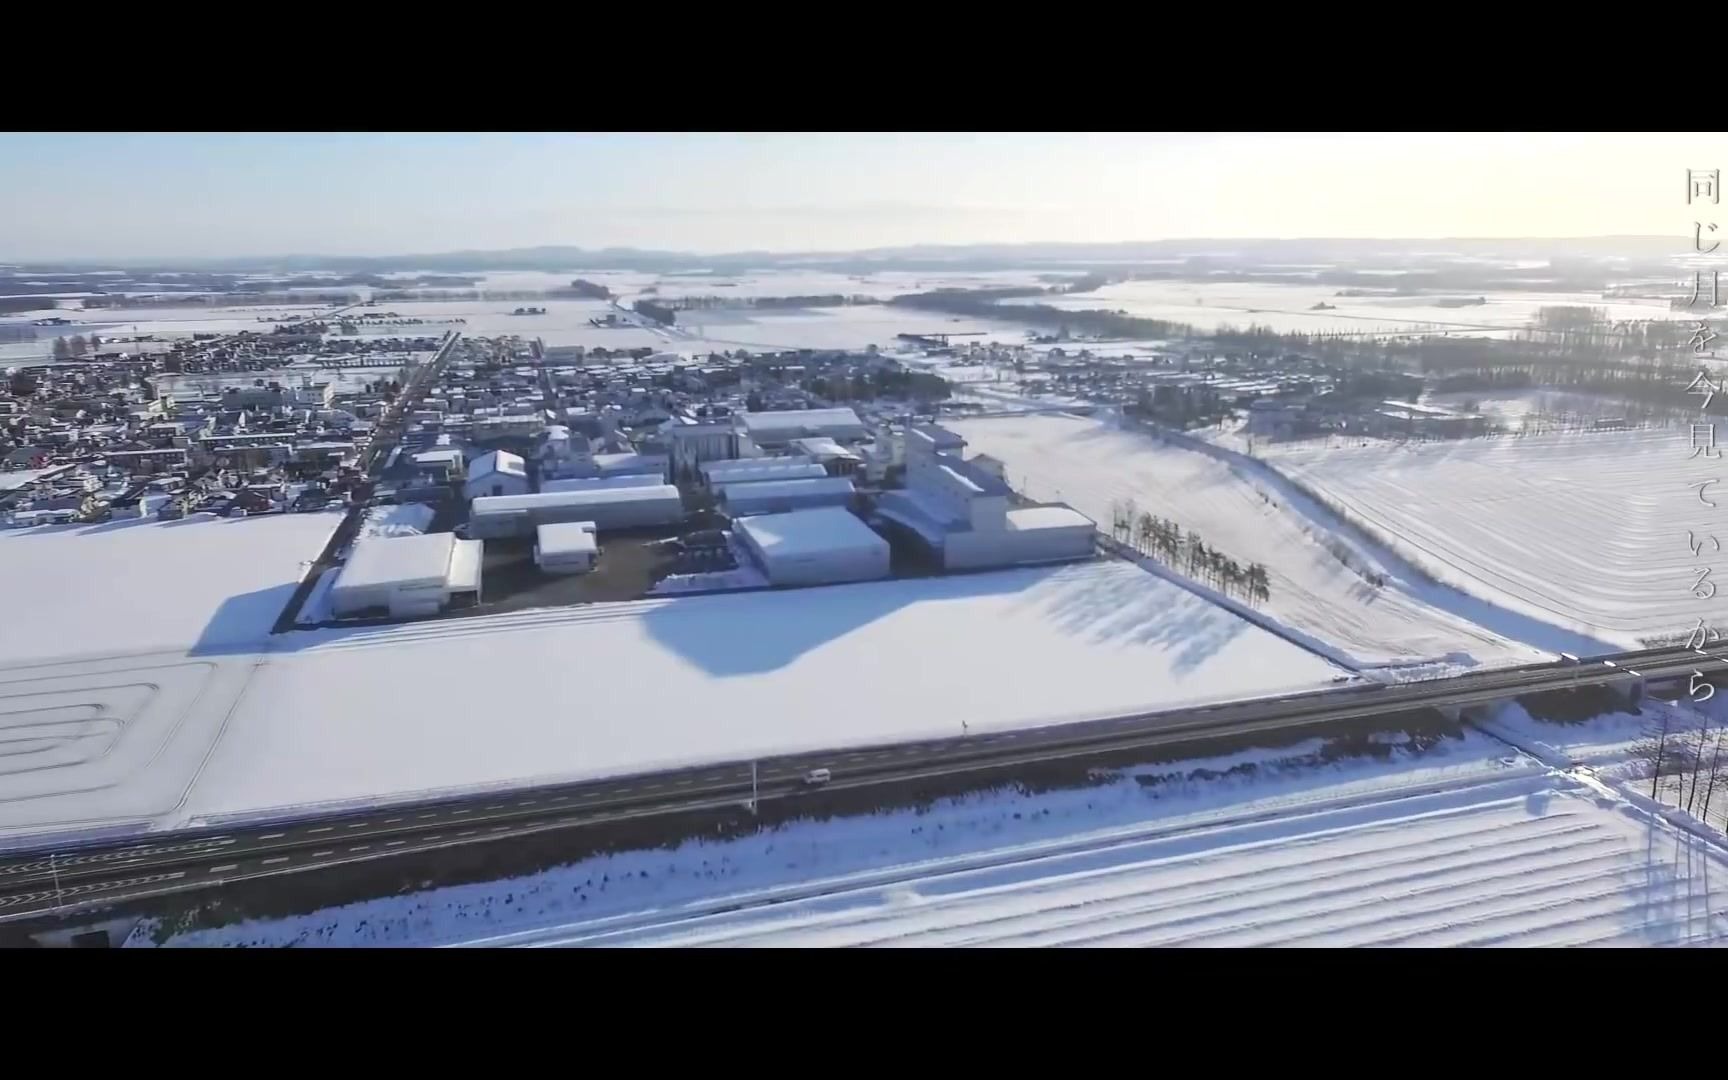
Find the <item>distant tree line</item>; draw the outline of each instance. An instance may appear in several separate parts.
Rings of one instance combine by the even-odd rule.
[[[613,295],[609,287],[579,278],[571,281],[570,290],[577,298],[590,299],[610,299]]]
[[[662,325],[673,325],[676,321],[676,311],[672,308],[663,303],[647,300],[636,300],[632,306],[634,311],[645,318]]]
[[[857,371],[849,378],[837,375],[808,377],[799,385],[807,392],[830,401],[868,400],[878,398],[897,400],[928,401],[947,400],[951,395],[951,388],[947,380],[934,374],[894,369],[876,369],[869,372]]]

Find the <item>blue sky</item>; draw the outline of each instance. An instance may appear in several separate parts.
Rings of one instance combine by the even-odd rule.
[[[1190,236],[1450,236],[1690,233],[1693,211],[1681,198],[1685,168],[1719,168],[1728,148],[1720,136],[1640,133],[1196,134],[31,134],[0,134],[0,260],[305,253],[385,254],[561,244],[666,248],[698,251],[849,249],[916,243],[1145,240]]]

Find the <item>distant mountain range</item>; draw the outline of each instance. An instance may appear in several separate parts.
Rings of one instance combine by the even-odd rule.
[[[628,248],[590,249],[558,246],[381,256],[297,255],[192,259],[132,259],[23,264],[33,270],[85,271],[104,268],[257,272],[302,272],[320,270],[352,272],[514,270],[569,271],[616,269],[652,271],[695,270],[734,272],[749,269],[794,268],[852,273],[892,270],[986,270],[1042,266],[1082,267],[1165,262],[1195,258],[1264,265],[1344,262],[1357,265],[1410,266],[1415,259],[1428,264],[1453,256],[1469,259],[1587,261],[1613,259],[1661,262],[1686,254],[1683,235],[1544,238],[1349,239],[1345,238],[1247,239],[1190,238],[1140,242],[916,245],[853,251],[778,252],[750,251],[714,254]]]

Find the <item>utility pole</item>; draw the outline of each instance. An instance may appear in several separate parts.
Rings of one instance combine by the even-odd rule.
[[[55,891],[55,911],[59,914],[63,901],[63,896],[57,869],[57,853],[50,852],[50,865]]]
[[[752,792],[749,804],[749,810],[753,815],[757,813],[758,793],[758,776],[757,761],[753,759],[751,763],[751,774]]]

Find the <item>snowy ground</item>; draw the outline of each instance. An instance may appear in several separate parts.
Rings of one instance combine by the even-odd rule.
[[[317,513],[222,520],[204,514],[173,522],[144,521],[0,531],[0,595],[6,596],[8,613],[0,623],[0,842],[36,831],[148,827],[170,819],[204,762],[250,678],[271,624],[341,518]]]
[[[1685,631],[1718,615],[1721,598],[1710,595],[1714,577],[1694,594],[1695,568],[1712,563],[1711,535],[1728,535],[1719,515],[1686,486],[1721,475],[1719,464],[1689,459],[1689,430],[1685,427],[1613,433],[1577,433],[1362,448],[1270,447],[1264,456],[1283,473],[1297,479],[1440,581],[1509,610],[1631,648],[1647,636]],[[1721,502],[1725,488],[1713,486],[1704,493],[1711,502]],[[1690,529],[1703,547],[1695,557],[1686,542]]]
[[[222,519],[204,513],[165,523],[151,519],[0,530],[0,591],[7,615],[0,619],[0,667],[34,660],[108,656],[169,648],[208,653],[253,647],[261,643],[287,598],[342,519],[338,513],[305,513]]]
[[[1043,303],[1062,308],[1123,310],[1131,315],[1188,324],[1207,331],[1226,325],[1244,329],[1254,324],[1282,332],[1377,335],[1445,333],[1472,336],[1496,336],[1529,324],[1543,306],[1579,306],[1595,308],[1614,321],[1684,318],[1687,314],[1658,301],[1605,300],[1597,293],[1469,292],[1470,296],[1483,296],[1487,304],[1441,308],[1434,300],[1459,294],[1339,297],[1335,286],[1254,282],[1202,282],[1142,280],[1111,284],[1092,292],[1066,297],[1017,299],[1008,303]],[[1333,310],[1312,311],[1316,303],[1327,303]]]
[[[173,935],[171,946],[596,945],[813,946],[1695,944],[1728,941],[1728,861],[1721,848],[1596,785],[1557,773],[1485,736],[1471,735],[1421,750],[1392,735],[1390,759],[1317,760],[1318,744],[1132,769],[1099,786],[1029,795],[1005,791],[941,800],[926,809],[788,825],[737,839],[687,842],[672,850],[621,852],[506,881],[437,889],[279,919]]]
[[[1668,830],[1575,782],[1547,775],[1162,838],[1117,843],[1091,850],[978,871],[934,874],[884,888],[858,889],[767,909],[668,922],[632,931],[598,935],[596,943],[800,947],[1206,946],[1211,947],[1698,945],[1728,943],[1728,859],[1721,850],[1678,830]]]
[[[403,503],[373,507],[367,510],[362,521],[357,539],[388,538],[418,535],[426,532],[435,516],[435,510],[429,505],[422,503]]]
[[[964,717],[973,733],[1330,686],[1339,669],[1131,565],[1112,561],[939,578],[585,606],[367,628],[298,632],[258,641],[292,584],[253,620],[174,652],[11,667],[2,672],[25,710],[9,710],[47,764],[25,775],[0,774],[0,834],[92,830],[119,824],[165,827],[444,793],[620,774],[677,765],[958,734]],[[164,746],[176,764],[158,769],[150,757]]]
[[[360,802],[396,796],[617,774],[715,760],[959,734],[963,717],[973,733],[1326,686],[1339,669],[1131,566],[1102,561],[1059,568],[587,606],[372,629],[294,633],[261,667],[183,810],[187,819],[216,819],[276,808]]]
[[[1214,457],[1113,427],[1107,422],[1054,414],[1000,419],[950,421],[947,425],[969,441],[969,453],[986,453],[1006,462],[1008,482],[1036,499],[1065,501],[1109,528],[1113,501],[1133,499],[1139,510],[1170,519],[1240,562],[1261,562],[1269,569],[1271,600],[1260,609],[1283,625],[1337,648],[1354,666],[1422,666],[1425,674],[1439,674],[1433,663],[1462,667],[1480,663],[1516,663],[1542,658],[1538,645],[1566,648],[1545,638],[1532,645],[1520,640],[1526,628],[1479,603],[1399,574],[1399,567],[1368,547],[1339,536],[1270,485]],[[1366,580],[1369,573],[1385,574],[1388,584],[1377,589]]]

